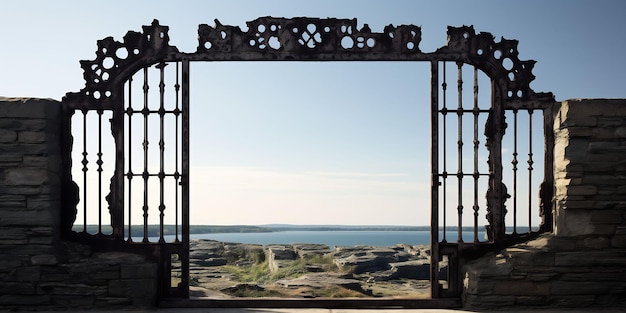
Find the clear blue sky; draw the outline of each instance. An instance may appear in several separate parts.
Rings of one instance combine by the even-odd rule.
[[[427,225],[429,221],[428,70],[427,64],[391,63],[215,63],[192,65],[192,176],[195,180],[192,191],[192,220],[198,224],[261,224],[266,223]],[[3,2],[0,27],[0,96],[48,97],[60,100],[65,93],[78,91],[85,85],[78,60],[94,60],[97,40],[111,35],[119,41],[128,30],[138,31],[154,19],[170,27],[171,44],[186,52],[196,51],[197,24],[212,24],[217,17],[223,24],[245,26],[245,22],[261,16],[358,18],[359,24],[368,23],[373,32],[381,32],[385,25],[413,24],[422,26],[421,51],[432,51],[446,44],[446,26],[474,25],[476,30],[490,32],[495,36],[519,40],[520,60],[537,59],[534,73],[537,78],[531,85],[535,91],[552,91],[558,100],[574,98],[626,98],[626,64],[622,60],[626,45],[626,2],[616,1],[310,1],[26,1]]]

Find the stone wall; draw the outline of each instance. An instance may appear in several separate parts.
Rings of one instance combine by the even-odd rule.
[[[581,244],[600,249],[609,247],[626,248],[626,100],[573,100],[564,102],[555,118],[555,179],[557,204],[555,232],[557,236],[581,238]]]
[[[0,308],[14,309],[19,308],[90,308],[96,306],[113,306],[120,305],[151,306],[155,304],[157,269],[155,262],[147,262],[144,256],[125,253],[95,253],[90,247],[64,241],[60,238],[59,221],[61,206],[60,202],[61,150],[59,137],[60,129],[59,117],[61,105],[58,101],[47,99],[0,98]]]
[[[515,305],[554,306],[574,307],[587,306],[626,306],[626,99],[614,100],[597,99],[593,100],[571,100],[563,102],[555,111],[554,131],[555,135],[555,231],[536,240],[508,248],[468,263],[463,267],[464,289],[463,300],[467,308],[490,308]]]
[[[510,247],[464,264],[462,270],[464,286],[463,299],[465,306],[472,309],[495,308],[512,305],[561,306],[577,307],[597,305],[626,306],[626,172],[626,100],[573,100],[564,102],[555,111],[555,231],[530,242]],[[118,252],[98,252],[92,247],[64,240],[60,235],[61,198],[60,102],[47,99],[0,98],[0,309],[83,308],[122,306],[153,306],[157,299],[157,264],[142,255]]]

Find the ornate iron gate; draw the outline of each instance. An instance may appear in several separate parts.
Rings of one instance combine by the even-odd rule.
[[[279,18],[263,17],[247,23],[248,31],[244,33],[239,27],[222,25],[217,21],[214,27],[203,24],[199,26],[197,52],[186,53],[169,44],[168,28],[155,21],[140,32],[128,32],[121,43],[109,37],[99,41],[95,61],[81,61],[87,86],[77,93],[68,93],[64,99],[64,137],[66,141],[64,183],[64,232],[68,237],[91,244],[100,249],[138,251],[159,259],[161,297],[189,297],[189,72],[190,62],[201,61],[421,61],[431,63],[431,146],[432,160],[431,281],[433,298],[457,298],[461,289],[458,272],[461,260],[486,249],[500,246],[552,228],[549,221],[523,235],[514,230],[508,234],[505,225],[507,189],[503,181],[502,143],[506,127],[505,118],[507,110],[513,112],[515,119],[513,166],[515,178],[517,173],[517,114],[525,110],[531,117],[534,110],[543,110],[546,126],[551,121],[550,108],[554,101],[551,93],[534,93],[531,88],[533,61],[519,61],[516,41],[503,39],[496,43],[490,33],[476,34],[472,27],[448,28],[448,43],[434,52],[425,53],[420,50],[421,30],[415,25],[386,26],[381,33],[372,32],[367,25],[358,30],[356,19]],[[104,157],[109,151],[103,148],[103,115],[110,116],[113,152],[109,194],[103,197]],[[472,182],[473,239],[465,243],[462,235],[464,210],[463,201],[464,179]],[[447,139],[447,120],[456,114],[457,122],[458,165],[455,173],[448,172]],[[446,189],[456,178],[458,237],[450,241],[447,236],[448,207]],[[473,168],[469,171],[462,169],[463,118],[468,115],[472,118]],[[111,231],[103,230],[102,218],[96,231],[87,230],[86,215],[95,210],[101,217],[104,198],[110,215]],[[463,69],[469,67],[473,74],[473,102],[470,107],[463,104]],[[552,186],[551,167],[551,139],[546,131],[543,186]],[[457,102],[447,100],[447,72],[451,67],[457,71]],[[481,196],[486,196],[487,231],[488,239],[480,240],[478,236]],[[478,98],[478,74],[487,76],[491,91],[487,105]],[[478,148],[482,137],[488,150],[488,167],[482,170],[478,165]],[[168,214],[175,216],[174,240],[170,242],[163,237],[166,232],[164,218]],[[151,239],[149,225],[151,206],[156,207],[158,218],[158,238]],[[82,115],[82,146],[73,143],[71,128]],[[551,187],[542,191],[545,220],[551,217]],[[158,152],[151,151],[150,126],[158,124]],[[79,189],[70,169],[82,163],[82,182]],[[159,91],[156,96],[150,93],[151,71],[156,71]],[[131,228],[133,215],[142,214],[142,230],[138,233]],[[168,184],[175,186],[175,199],[169,202],[164,197],[164,187]],[[98,135],[95,139],[89,135],[88,125],[96,116]],[[143,191],[143,199],[131,199],[132,187]],[[440,275],[440,261],[447,258],[447,276]],[[83,229],[76,229],[74,221],[78,215],[84,216]],[[181,272],[181,281],[172,285],[172,271]],[[137,122],[144,126],[138,139],[134,139]],[[88,201],[93,187],[99,192],[94,202]],[[528,161],[530,174],[534,163],[532,149]],[[96,187],[91,184],[92,170],[97,172]],[[159,166],[153,169],[148,162],[156,157]],[[166,98],[167,86],[174,89],[172,97]],[[96,141],[98,148],[88,148],[87,141]],[[384,302],[365,301],[363,305],[379,305]],[[141,150],[133,153],[136,142],[141,142]],[[247,305],[268,306],[257,302],[248,302]],[[415,306],[412,302],[403,301],[400,305]],[[168,85],[166,77],[175,77]],[[518,198],[515,187],[513,197]],[[133,239],[134,233],[140,240]]]

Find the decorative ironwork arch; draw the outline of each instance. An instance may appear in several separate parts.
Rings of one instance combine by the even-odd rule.
[[[421,28],[415,25],[385,26],[383,33],[373,33],[367,24],[358,30],[356,19],[283,18],[263,17],[247,23],[248,31],[244,32],[237,26],[225,26],[215,19],[216,27],[199,24],[198,35],[199,44],[195,53],[182,53],[174,46],[169,45],[169,27],[160,25],[156,19],[150,26],[143,26],[143,33],[129,31],[124,37],[123,43],[108,37],[97,42],[96,60],[90,61],[81,61],[86,85],[79,93],[68,93],[65,99],[79,110],[89,103],[90,107],[97,105],[104,109],[112,109],[115,89],[130,76],[143,67],[166,61],[266,61],[270,60],[315,61],[457,61],[476,66],[490,77],[501,88],[504,95],[503,104],[508,107],[533,106],[554,101],[552,93],[535,93],[529,86],[535,77],[532,72],[536,60],[523,61],[518,58],[517,41],[502,38],[500,42],[495,42],[493,35],[486,32],[476,34],[472,26],[448,27],[448,43],[430,54],[420,51]]]
[[[439,62],[454,62],[473,66],[486,74],[491,80],[491,103],[485,128],[486,145],[489,151],[489,181],[486,193],[490,244],[503,244],[510,238],[505,233],[504,216],[506,212],[504,204],[508,195],[502,180],[502,164],[501,143],[506,128],[504,110],[545,110],[555,102],[552,93],[536,93],[529,86],[535,77],[532,73],[535,61],[523,61],[518,58],[518,41],[503,39],[496,43],[492,34],[484,32],[476,33],[471,26],[449,27],[447,44],[433,52],[424,52],[420,50],[421,28],[414,25],[386,26],[381,33],[372,32],[367,23],[359,29],[356,19],[282,18],[263,17],[247,22],[247,31],[215,21],[215,26],[199,25],[197,51],[188,53],[180,51],[169,43],[169,28],[155,20],[141,32],[128,31],[121,43],[109,37],[98,41],[95,60],[79,62],[84,71],[85,87],[77,93],[67,93],[63,100],[65,114],[63,131],[67,149],[64,153],[64,202],[66,210],[63,216],[64,233],[76,239],[89,242],[98,241],[103,249],[126,249],[161,255],[162,274],[170,270],[170,253],[177,253],[184,261],[188,261],[189,235],[188,176],[189,172],[188,155],[189,63],[196,61],[423,61],[431,63],[432,165],[432,208],[433,259],[443,254],[453,257],[458,254],[458,246],[447,252],[438,238],[438,190],[441,178],[449,175],[438,168],[438,135],[437,115],[455,110],[438,108]],[[134,114],[173,114],[182,117],[182,170],[173,174],[182,186],[182,242],[166,243],[162,239],[157,243],[134,243],[124,234],[125,180],[137,174],[125,172],[124,165],[125,151],[124,116]],[[111,132],[116,146],[114,171],[107,200],[113,231],[111,235],[76,233],[71,230],[76,214],[78,191],[71,175],[71,118],[75,111],[96,111],[101,116],[103,111],[111,111]],[[182,64],[182,82],[176,82],[176,94],[182,86],[182,108],[167,112],[162,108],[154,111],[125,108],[124,86],[136,72],[156,64],[162,69],[168,61]],[[551,187],[551,153],[548,146],[545,157],[546,173],[544,183]],[[188,268],[183,270],[183,281],[179,289],[179,295],[188,296],[188,274]],[[161,295],[172,295],[167,281],[161,284]],[[433,262],[432,281],[438,281],[438,262]],[[542,190],[543,203],[551,203],[551,192]],[[445,296],[436,285],[433,289],[433,297]],[[461,287],[450,286],[452,297],[457,295]],[[452,276],[449,283],[458,285],[459,281]],[[162,171],[154,175],[161,178],[167,175]],[[551,210],[545,209],[545,214],[548,221]],[[146,170],[143,175],[146,180],[150,174]],[[550,224],[541,230],[552,230]],[[100,150],[97,163],[102,163]]]

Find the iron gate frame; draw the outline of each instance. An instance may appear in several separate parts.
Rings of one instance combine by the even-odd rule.
[[[414,61],[431,62],[431,295],[435,302],[425,305],[406,300],[360,300],[356,306],[353,300],[336,301],[324,300],[325,307],[381,306],[430,307],[437,304],[445,306],[458,305],[461,286],[458,274],[461,259],[524,239],[537,233],[506,235],[504,222],[506,193],[503,189],[501,144],[506,127],[504,112],[508,110],[543,110],[546,125],[551,121],[550,108],[555,102],[552,93],[536,93],[529,86],[534,77],[532,71],[535,61],[522,61],[518,59],[517,41],[503,39],[497,43],[489,32],[476,33],[472,26],[447,27],[447,44],[433,52],[425,53],[420,50],[421,28],[414,25],[386,26],[381,34],[372,32],[367,24],[358,30],[356,19],[282,18],[262,17],[246,23],[249,29],[244,33],[239,27],[223,25],[216,19],[214,27],[202,24],[198,28],[198,46],[196,52],[181,52],[174,46],[169,45],[168,27],[155,20],[141,32],[128,31],[122,43],[108,37],[97,42],[96,58],[92,61],[81,61],[86,85],[78,93],[67,93],[63,99],[62,134],[64,152],[62,232],[67,238],[90,244],[96,249],[138,252],[157,257],[159,264],[159,293],[161,297],[189,298],[189,70],[190,62],[225,61]],[[182,170],[181,176],[182,196],[182,238],[181,242],[135,243],[124,238],[124,158],[124,85],[134,74],[142,69],[168,62],[182,63]],[[452,62],[472,66],[486,74],[491,82],[491,100],[485,134],[487,140],[489,177],[487,195],[487,211],[491,214],[489,235],[490,241],[486,243],[446,243],[439,240],[439,215],[438,198],[440,193],[439,146],[439,62]],[[107,199],[111,217],[112,235],[72,232],[79,192],[71,174],[72,159],[71,154],[72,144],[71,117],[77,111],[112,112],[111,131],[115,144],[115,167]],[[170,254],[178,254],[182,261],[182,282],[176,290],[168,286],[171,272]],[[438,262],[444,255],[449,258],[449,289],[443,291],[440,285]],[[551,138],[546,138],[544,185],[552,187]],[[216,301],[212,306],[269,306],[262,301],[250,300],[233,303]],[[320,306],[316,301],[309,302],[282,300],[280,306]],[[539,231],[551,231],[552,223],[544,223]],[[551,192],[545,192],[547,207],[552,205]],[[543,218],[551,222],[551,209],[546,209]],[[511,60],[512,68],[505,69],[503,59]],[[121,50],[126,52],[127,57],[121,57],[115,53]],[[104,60],[113,61],[113,65],[104,66]],[[494,56],[497,50],[501,57]]]

